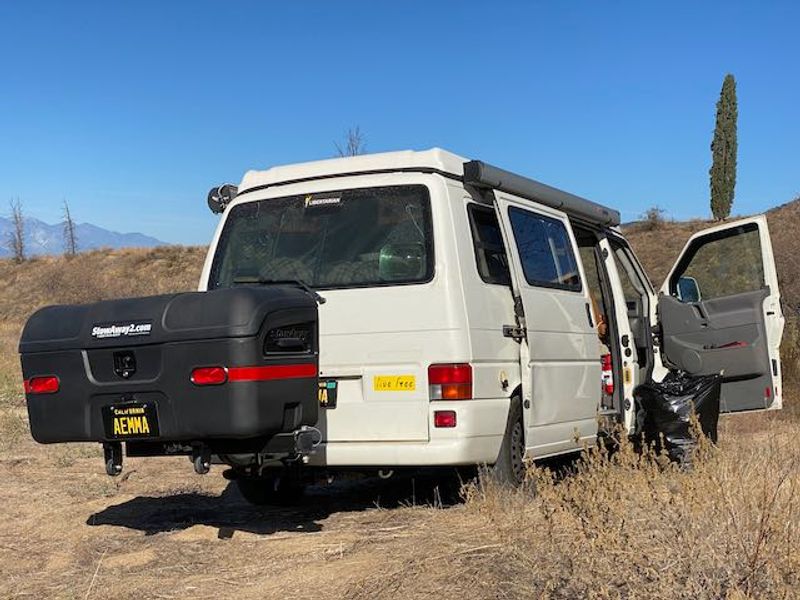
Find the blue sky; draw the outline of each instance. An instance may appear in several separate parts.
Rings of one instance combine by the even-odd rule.
[[[800,50],[796,41],[800,4],[795,2],[391,2],[79,2],[0,2],[0,75],[0,214],[9,198],[21,198],[27,214],[53,223],[59,219],[61,202],[67,198],[77,219],[120,231],[139,231],[169,242],[206,244],[217,221],[204,206],[207,190],[216,183],[238,180],[246,169],[328,157],[349,126],[359,125],[366,135],[369,152],[439,146],[516,171],[621,209],[624,219],[634,219],[649,206],[660,205],[676,218],[708,215],[708,174],[715,105],[725,72],[737,77],[739,102],[739,168],[734,213],[753,213],[800,195]]]

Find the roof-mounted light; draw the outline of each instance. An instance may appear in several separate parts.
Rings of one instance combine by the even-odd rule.
[[[209,192],[207,200],[208,206],[212,213],[217,214],[224,212],[225,208],[234,200],[238,192],[237,186],[230,184],[224,184],[220,186],[212,188]]]

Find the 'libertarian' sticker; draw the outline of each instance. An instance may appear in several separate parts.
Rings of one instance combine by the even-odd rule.
[[[93,326],[91,334],[93,338],[102,339],[123,337],[144,336],[150,335],[152,330],[152,322],[135,322],[131,323],[121,324],[97,325]]]
[[[304,197],[304,207],[307,208],[337,205],[341,202],[341,193],[337,194],[316,194],[318,195],[310,194]]]

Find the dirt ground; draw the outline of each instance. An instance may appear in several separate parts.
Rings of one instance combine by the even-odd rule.
[[[424,537],[428,555],[431,550],[426,530],[435,521],[456,519],[460,506],[436,509],[436,489],[432,480],[404,477],[388,483],[375,478],[312,488],[300,506],[290,509],[251,507],[221,475],[222,466],[203,477],[195,474],[186,458],[126,459],[124,475],[111,479],[104,474],[99,448],[80,445],[43,447],[26,440],[0,456],[0,565],[0,598],[342,598],[355,595],[376,571],[385,572],[389,561],[400,565],[414,553],[415,539]]]
[[[797,543],[800,524],[800,450],[796,444],[798,425],[795,409],[778,412],[728,416],[721,419],[721,441],[687,473],[639,456],[628,444],[611,456],[589,453],[581,463],[566,462],[531,471],[533,487],[512,492],[491,485],[467,487],[467,501],[451,500],[460,482],[431,473],[400,476],[384,482],[376,478],[315,485],[297,507],[252,508],[222,476],[218,465],[206,476],[195,475],[187,458],[126,459],[121,477],[106,477],[98,445],[37,446],[7,413],[4,432],[17,431],[12,442],[0,437],[0,598],[245,598],[387,600],[421,598],[441,600],[551,598],[727,598],[794,598],[800,582],[800,554]],[[555,465],[564,476],[551,476]]]

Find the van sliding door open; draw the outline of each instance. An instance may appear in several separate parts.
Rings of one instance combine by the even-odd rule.
[[[781,374],[779,350],[784,324],[776,271],[766,217],[757,216],[701,231],[689,240],[663,286],[658,303],[658,310],[663,336],[663,355],[670,364],[691,374],[723,373],[721,409],[728,412],[781,407]]]

